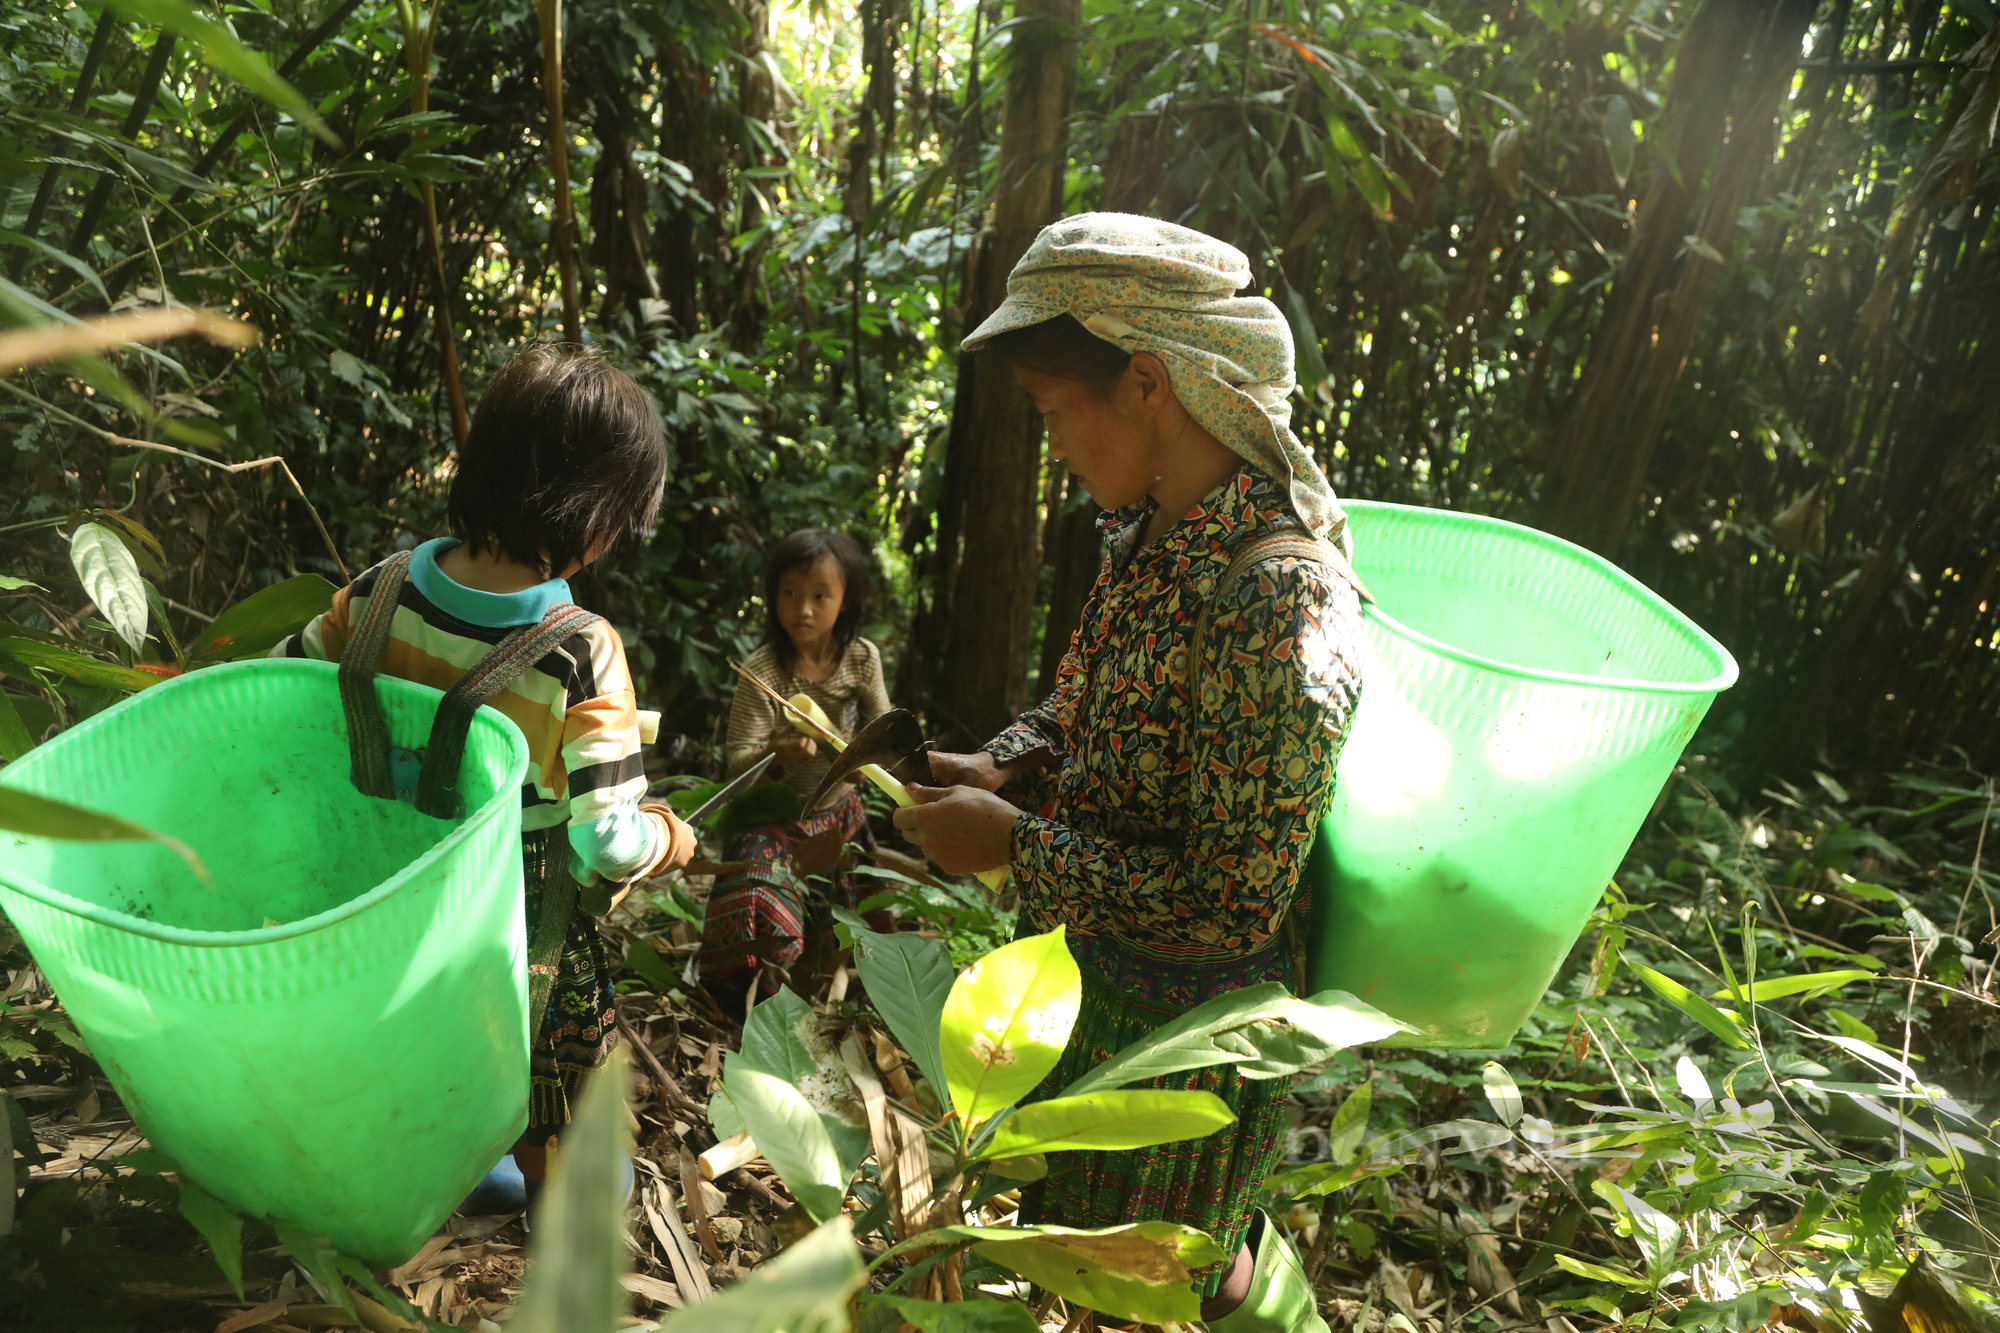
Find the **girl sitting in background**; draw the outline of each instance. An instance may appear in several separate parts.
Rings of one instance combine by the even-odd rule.
[[[431,540],[372,568],[333,596],[331,608],[274,648],[273,655],[338,661],[369,620],[384,583],[395,590],[386,640],[374,670],[445,690],[471,669],[488,669],[489,655],[516,629],[535,626],[572,600],[566,579],[603,556],[619,537],[656,520],[669,466],[662,427],[651,397],[633,379],[578,347],[537,344],[522,351],[495,376],[478,405],[451,485],[448,511],[453,537]],[[519,1174],[504,1160],[466,1205],[466,1211],[511,1212],[545,1173],[548,1154],[587,1073],[603,1064],[616,1037],[609,960],[590,906],[606,912],[615,900],[601,890],[588,905],[577,885],[623,884],[685,864],[695,848],[694,832],[664,805],[641,804],[646,788],[634,687],[620,638],[608,623],[594,618],[516,675],[489,703],[522,728],[530,758],[522,792],[526,919],[530,935],[531,995],[547,994],[531,1041],[527,1128],[511,1154]]]
[[[815,700],[839,733],[848,737],[889,708],[879,648],[857,632],[867,613],[870,588],[866,557],[857,542],[835,530],[813,528],[792,532],[770,550],[765,569],[766,640],[747,661],[747,670],[783,698],[803,692]],[[835,867],[842,845],[866,828],[862,802],[852,784],[840,784],[817,810],[804,811],[797,821],[751,828],[726,850],[726,860],[751,865],[717,880],[708,902],[703,938],[702,975],[712,989],[746,1001],[766,963],[789,969],[804,952],[809,895],[803,880],[819,866],[832,869],[833,897],[840,906],[853,906],[845,877]],[[827,771],[832,756],[791,726],[788,712],[762,691],[741,683],[734,696],[727,741],[729,775],[737,775],[767,754],[776,756],[770,774],[809,798]],[[802,871],[801,846],[811,840]]]

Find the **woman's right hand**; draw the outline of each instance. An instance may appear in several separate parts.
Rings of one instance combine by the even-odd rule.
[[[778,737],[771,743],[771,752],[780,766],[795,766],[817,755],[817,745],[813,738],[795,733]]]
[[[943,752],[931,752],[928,756],[931,772],[940,787],[965,786],[994,792],[1013,775],[1013,764],[1000,765],[989,752],[982,750],[968,754]]]

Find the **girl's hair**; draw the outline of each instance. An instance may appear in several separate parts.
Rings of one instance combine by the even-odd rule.
[[[608,547],[629,528],[649,529],[657,518],[668,473],[668,455],[660,417],[650,395],[631,377],[575,344],[530,343],[497,373],[478,403],[450,491],[448,512],[450,531],[475,550],[497,547],[511,559],[558,575]]]
[[[831,634],[837,660],[852,645],[867,614],[870,595],[870,578],[867,558],[861,546],[845,534],[825,527],[796,530],[774,544],[766,558],[764,577],[767,641],[771,644],[780,667],[789,672],[797,660],[796,647],[778,619],[778,594],[780,582],[786,572],[813,565],[830,555],[837,563],[844,582],[843,602]]]
[[[994,350],[1016,367],[1062,379],[1084,382],[1105,393],[1129,366],[1132,354],[1093,333],[1068,313],[993,336],[982,350]]]

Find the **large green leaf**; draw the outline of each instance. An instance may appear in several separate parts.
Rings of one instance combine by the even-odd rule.
[[[663,1327],[667,1333],[848,1333],[848,1302],[867,1277],[847,1219],[843,1214],[828,1221],[769,1262],[759,1266],[748,1277],[709,1300],[669,1316]],[[566,1333],[584,1333],[582,1325]]]
[[[938,1034],[944,1006],[955,979],[948,947],[941,941],[910,933],[882,934],[871,932],[857,935],[856,969],[871,1002],[935,1090],[947,1087]]]
[[[189,659],[196,663],[235,659],[266,652],[287,635],[295,632],[329,608],[335,589],[328,581],[316,574],[302,574],[266,587],[228,608],[213,620],[188,650]]]
[[[799,1092],[818,1115],[840,1167],[839,1178],[844,1184],[868,1152],[870,1141],[864,1109],[836,1049],[820,1034],[818,1016],[799,996],[783,986],[776,994],[755,1006],[746,1022],[739,1052],[730,1054],[727,1068],[752,1070],[773,1076]]]
[[[782,1079],[748,1066],[733,1055],[725,1067],[724,1081],[732,1103],[756,1145],[796,1199],[816,1221],[825,1222],[839,1214],[848,1179],[820,1116],[797,1088]]]
[[[1733,1017],[1656,970],[1628,958],[1627,965],[1648,987],[1732,1048],[1747,1050],[1752,1047]]]
[[[801,1025],[816,1021],[810,1006],[787,987],[781,987],[774,995],[757,1003],[746,1020],[738,1051],[733,1058],[743,1066],[796,1084],[816,1072],[817,1065],[801,1034]]]
[[[144,648],[149,620],[149,606],[137,561],[120,536],[110,528],[93,522],[79,525],[70,542],[70,559],[86,593],[120,637],[137,653]]]
[[[1038,1333],[1039,1327],[1030,1311],[1024,1306],[1012,1300],[977,1299],[960,1302],[940,1302],[885,1295],[869,1298],[869,1305],[886,1305],[920,1333]]]
[[[753,785],[729,803],[713,817],[710,828],[714,836],[726,845],[735,841],[745,829],[760,825],[782,823],[798,819],[802,809],[802,799],[797,791],[786,783],[772,782]]]
[[[185,0],[117,0],[115,8],[122,18],[167,29],[198,44],[207,62],[248,90],[289,114],[336,150],[342,147],[340,140],[297,90],[274,72],[264,58],[241,43],[223,25],[200,12]],[[89,4],[93,12],[103,5]]]
[[[1104,1061],[1062,1090],[1065,1097],[1202,1067],[1233,1062],[1243,1076],[1254,1079],[1286,1076],[1323,1063],[1343,1049],[1380,1040],[1408,1027],[1341,991],[1329,991],[1300,1000],[1279,983],[1268,982],[1234,991],[1203,1004]]]
[[[1066,946],[1062,926],[1051,933],[1027,937],[992,952],[960,973],[947,997],[940,1024],[941,1060],[953,1105],[968,1131],[993,1113],[1013,1104],[1033,1089],[1057,1064],[1076,1020],[1081,997],[1080,973]]]
[[[162,844],[180,856],[203,883],[209,883],[209,875],[199,857],[185,843],[126,820],[17,789],[0,787],[0,830],[68,841],[125,841],[150,840]]]
[[[90,687],[135,692],[160,683],[162,677],[101,660],[79,650],[41,639],[10,634],[0,638],[0,657],[24,667],[51,672]]]
[[[1020,1107],[1001,1122],[979,1156],[990,1158],[1008,1158],[1048,1152],[1079,1150],[1127,1150],[1206,1136],[1237,1119],[1222,1099],[1207,1091],[1111,1090],[1057,1098]]]
[[[1873,980],[1876,975],[1873,971],[1860,969],[1844,969],[1823,972],[1760,978],[1737,989],[1749,1000],[1760,1002],[1800,994],[1816,996],[1829,993],[1857,980]],[[1730,991],[1725,988],[1712,993],[1711,999],[1730,998]]]
[[[21,718],[11,695],[0,689],[0,758],[10,762],[22,758],[35,744],[33,735]]]
[[[239,1213],[218,1201],[184,1179],[179,1188],[178,1209],[208,1243],[218,1266],[240,1300],[244,1299],[242,1280],[242,1233],[243,1219]]]
[[[527,1282],[509,1328],[516,1333],[606,1333],[618,1327],[628,1301],[619,1281],[629,1264],[624,1228],[631,1140],[627,1108],[630,1080],[624,1052],[614,1050],[611,1060],[591,1077],[543,1197],[532,1233]]]
[[[1190,1322],[1199,1316],[1199,1300],[1192,1289],[1190,1270],[1221,1262],[1226,1257],[1207,1234],[1185,1225],[1159,1220],[1088,1230],[1051,1226],[949,1226],[928,1232],[905,1243],[907,1249],[934,1246],[942,1239],[971,1240],[978,1254],[1069,1300],[1115,1316],[1155,1323]]]

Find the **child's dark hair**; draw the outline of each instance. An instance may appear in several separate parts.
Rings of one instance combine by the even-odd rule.
[[[496,374],[478,403],[450,491],[448,511],[450,531],[474,550],[497,548],[514,560],[559,575],[607,548],[629,528],[649,528],[656,520],[668,473],[668,455],[660,417],[650,395],[628,375],[575,344],[530,343]]]
[[[1015,366],[1052,377],[1086,383],[1106,393],[1128,367],[1132,354],[1095,334],[1069,314],[1063,315],[993,336],[981,350],[993,350]]]
[[[861,546],[845,534],[825,527],[796,530],[777,542],[767,554],[764,577],[767,641],[771,644],[780,667],[791,672],[797,659],[796,647],[778,619],[779,584],[786,572],[811,566],[830,556],[836,561],[843,579],[844,591],[841,609],[831,633],[836,662],[855,640],[869,610],[870,578],[867,558]]]

